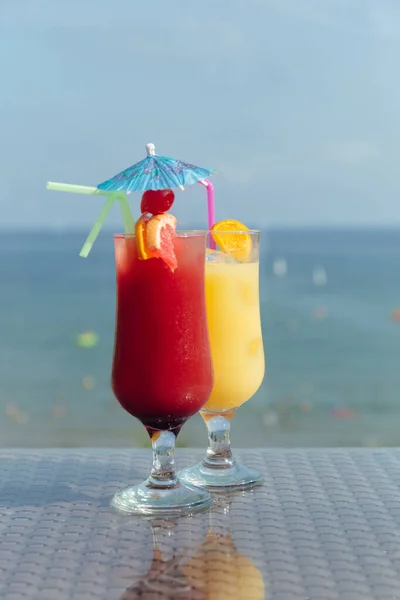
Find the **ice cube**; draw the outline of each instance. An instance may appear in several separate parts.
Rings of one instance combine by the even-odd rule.
[[[206,261],[208,262],[221,263],[229,263],[236,262],[234,258],[230,255],[227,253],[222,251],[216,250],[207,249],[206,252]]]

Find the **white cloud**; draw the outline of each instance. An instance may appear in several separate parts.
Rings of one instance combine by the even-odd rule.
[[[251,0],[254,4],[267,10],[271,9],[278,14],[315,24],[319,26],[339,29],[344,32],[372,36],[381,39],[400,39],[400,3],[396,0]]]
[[[360,13],[360,17],[365,10],[365,0],[252,0],[257,4],[266,8],[270,8],[279,13],[298,18],[302,20],[309,21],[319,24],[333,24],[346,26],[350,25],[348,17],[356,11]]]
[[[396,5],[395,3],[379,0],[374,2],[370,2],[369,15],[372,28],[377,32],[380,37],[387,39],[396,40],[400,40],[400,6],[397,0],[396,1]]]
[[[330,143],[326,146],[325,153],[328,159],[350,166],[355,166],[367,164],[379,159],[382,157],[382,151],[376,144],[370,141],[356,140],[343,140]]]
[[[245,47],[245,40],[240,21],[233,22],[229,15],[223,10],[216,10],[210,19],[207,5],[194,19],[193,12],[183,1],[167,5],[161,0],[155,0],[137,10],[130,0],[114,0],[114,2],[99,2],[95,0],[72,0],[60,3],[53,0],[20,0],[16,2],[10,2],[0,6],[0,25],[8,29],[15,26],[19,28],[26,27],[33,31],[53,29],[55,34],[58,28],[67,29],[82,30],[82,35],[87,31],[89,35],[108,33],[112,34],[109,40],[103,38],[102,42],[116,45],[120,44],[119,33],[126,43],[130,41],[131,47],[141,47],[143,54],[171,55],[179,48],[180,56],[184,59],[186,54],[202,56],[208,55],[210,46],[225,49],[229,52],[234,52]],[[188,42],[188,47],[182,48],[182,41]]]
[[[11,0],[0,7],[0,21],[3,26],[49,26],[76,27],[97,27],[102,26],[106,27],[118,25],[125,27],[129,25],[123,17],[123,13],[116,8],[111,8],[111,4],[84,0],[78,4],[72,0],[68,2],[55,2],[51,0],[20,0],[16,2]],[[116,5],[119,0],[115,0]]]

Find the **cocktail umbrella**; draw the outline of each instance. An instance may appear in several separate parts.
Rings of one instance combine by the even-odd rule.
[[[178,187],[182,188],[186,185],[200,183],[206,187],[208,203],[208,223],[210,228],[215,223],[214,192],[213,186],[207,178],[212,174],[214,170],[195,166],[186,162],[155,154],[155,145],[150,143],[146,145],[147,154],[146,158],[109,179],[101,183],[96,187],[92,187],[52,182],[47,182],[47,189],[61,191],[88,194],[99,194],[108,197],[81,251],[79,256],[87,257],[94,242],[98,235],[105,220],[115,201],[119,200],[126,234],[134,231],[134,220],[131,212],[126,194],[133,192],[143,192],[147,190],[160,190]]]
[[[160,190],[184,186],[193,184],[205,179],[211,175],[213,170],[196,166],[183,161],[155,154],[155,145],[150,143],[146,145],[147,154],[146,158],[97,186],[101,190],[110,191],[143,192],[147,190]]]

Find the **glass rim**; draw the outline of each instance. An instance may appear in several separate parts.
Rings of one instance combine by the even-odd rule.
[[[244,235],[256,235],[261,233],[261,230],[251,229],[247,229],[249,230],[234,230],[224,231],[220,230],[216,231],[208,230],[207,233],[211,235],[214,233],[215,234],[220,235],[218,234],[227,235],[235,235],[239,234]]]
[[[205,235],[208,233],[207,230],[178,230],[177,232],[176,230],[177,237],[200,237]],[[135,237],[135,233],[116,233],[114,234],[113,235],[114,239],[122,239],[133,238]]]
[[[206,229],[190,229],[186,230],[176,230],[177,237],[191,237],[205,235],[211,235],[215,233],[219,235],[252,235],[254,236],[261,233],[261,231],[255,229],[228,231],[214,231]],[[135,237],[135,233],[115,233],[113,235],[114,239],[119,238],[125,239]]]

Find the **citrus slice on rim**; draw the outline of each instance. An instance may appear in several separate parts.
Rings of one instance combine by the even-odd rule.
[[[146,260],[153,257],[153,255],[148,246],[146,238],[146,234],[147,224],[151,218],[149,214],[144,213],[136,222],[135,227],[135,235],[136,243],[138,258],[141,260]]]
[[[249,259],[251,254],[253,245],[250,233],[245,233],[250,230],[241,222],[234,220],[223,220],[214,224],[211,229],[211,234],[214,241],[221,249],[223,251],[229,254],[239,261],[245,261]]]
[[[172,272],[174,272],[178,265],[174,245],[174,240],[176,236],[176,226],[177,220],[172,214],[164,213],[152,217],[147,223],[146,228],[146,242],[152,256],[160,258],[165,262]]]

